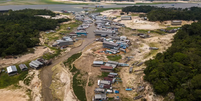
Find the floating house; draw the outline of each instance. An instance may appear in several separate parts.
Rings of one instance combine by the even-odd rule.
[[[16,75],[17,74],[17,70],[16,66],[12,65],[14,66],[11,66],[7,67],[7,72],[9,76]]]
[[[24,71],[28,70],[28,67],[24,64],[20,64],[19,66],[22,72],[23,71]]]
[[[87,36],[87,32],[84,30],[79,30],[75,32],[77,35],[83,35]]]
[[[111,30],[95,30],[94,32],[96,36],[101,36],[103,34],[109,36],[107,35],[111,35],[115,34],[115,31]]]
[[[121,16],[121,20],[132,20],[132,17],[130,16]]]
[[[103,43],[103,47],[106,48],[115,49],[113,48],[120,46],[116,43],[115,43],[104,41]]]
[[[54,42],[52,46],[54,47],[58,46],[59,47],[64,47],[70,45],[74,44],[73,43],[73,42],[72,38],[65,36],[67,37],[64,37],[60,40],[56,40],[55,44]]]
[[[171,25],[181,25],[182,23],[182,21],[180,20],[173,20],[172,22],[171,20]]]
[[[109,66],[107,66],[101,65],[101,71],[109,72],[113,71],[113,67]]]
[[[93,66],[96,67],[101,67],[99,66],[104,65],[104,62],[102,61],[93,61]]]
[[[107,101],[107,97],[106,94],[95,94],[94,99],[94,101]]]

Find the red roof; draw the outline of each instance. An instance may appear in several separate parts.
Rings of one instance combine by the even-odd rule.
[[[109,66],[107,66],[101,65],[101,69],[104,69],[113,70],[113,67]]]
[[[116,76],[109,74],[108,77],[110,78],[114,78]]]
[[[106,89],[110,89],[111,85],[104,85],[103,88]]]
[[[105,77],[104,76],[104,80],[106,80],[112,82],[113,78]]]

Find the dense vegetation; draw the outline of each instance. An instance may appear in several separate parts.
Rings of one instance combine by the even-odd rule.
[[[21,54],[22,53],[27,51],[27,48],[29,48],[33,47],[39,43],[39,31],[43,31],[48,30],[55,29],[56,26],[61,22],[67,21],[70,19],[59,19],[61,20],[46,19],[41,17],[37,17],[34,15],[49,15],[54,16],[56,15],[52,12],[48,10],[38,10],[26,9],[24,10],[14,11],[10,11],[6,14],[1,15],[0,18],[0,56],[13,55]]]
[[[201,31],[201,22],[197,22],[199,23],[194,23],[191,25],[184,25],[178,32],[174,37],[174,42],[173,40],[172,45],[166,52],[162,53],[158,53],[155,58],[155,59],[147,61],[146,63],[147,67],[144,71],[145,75],[144,79],[148,81],[152,84],[154,89],[157,94],[161,94],[164,95],[168,93],[169,92],[173,92],[175,95],[175,100],[178,101],[201,101],[201,63]]]
[[[174,20],[201,20],[201,8],[196,7],[192,7],[188,9],[189,8],[184,9],[178,8],[162,8],[151,6],[128,6],[130,7],[126,7],[121,10],[124,12],[140,12],[147,13],[147,16],[150,21],[157,21]]]

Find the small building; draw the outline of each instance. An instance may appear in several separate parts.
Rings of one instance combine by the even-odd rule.
[[[107,66],[101,65],[101,71],[110,72],[114,71],[113,70],[113,67],[109,66]]]
[[[95,30],[94,32],[96,36],[101,36],[103,34],[108,35],[106,36],[111,35],[115,34],[115,31],[109,30]]]
[[[127,37],[125,36],[120,36],[120,40],[123,41],[127,39]]]
[[[172,22],[171,20],[171,25],[181,25],[182,23],[182,21],[180,20],[173,20]]]
[[[110,85],[100,84],[99,87],[105,89],[112,89],[112,86]]]
[[[102,61],[93,61],[93,66],[96,67],[101,67],[99,66],[104,65],[104,62]]]
[[[24,64],[20,64],[19,66],[22,72],[23,71],[24,71],[28,70],[28,67]]]
[[[106,94],[95,94],[94,99],[94,101],[107,101],[107,97]]]
[[[112,83],[114,83],[116,80],[116,78],[114,78],[104,77],[104,80],[109,81]]]
[[[133,67],[130,67],[129,69],[129,73],[132,73],[133,71]]]
[[[40,67],[41,66],[32,62],[30,62],[29,65],[31,67],[35,69],[36,69]]]
[[[129,65],[130,64],[123,63],[119,63],[118,66],[123,67],[128,67]]]
[[[103,93],[105,93],[105,89],[101,88],[97,88],[94,90],[96,94]]]
[[[121,16],[121,20],[132,20],[132,17],[130,16]]]
[[[102,16],[97,16],[96,15],[95,20],[103,20],[105,18]]]
[[[29,66],[35,69],[37,69],[44,65],[44,64],[37,60],[33,61],[32,60],[29,64]]]
[[[12,65],[14,66],[11,66],[7,67],[7,72],[9,76],[16,75],[17,74],[17,70],[16,66]]]
[[[79,30],[75,32],[77,35],[83,35],[87,36],[87,32],[84,30]]]
[[[158,50],[160,48],[155,47],[151,47],[148,49],[153,50]]]
[[[41,66],[45,65],[41,62],[37,60],[34,60],[36,61],[32,61],[40,65]]]
[[[127,88],[124,90],[128,91],[132,91],[132,88]]]
[[[99,84],[100,82],[100,84],[109,85],[111,84],[111,82],[106,80],[100,80]]]
[[[69,37],[63,37],[63,39],[61,40],[56,40],[55,44],[54,42],[52,46],[54,47],[58,46],[59,47],[64,47],[70,45],[74,44],[73,43],[73,40]]]
[[[111,36],[111,39],[114,40],[120,40],[120,37],[118,36]]]
[[[105,6],[100,5],[96,5],[95,8],[103,8]]]
[[[103,24],[107,23],[106,22],[102,20],[96,20],[95,23],[97,26],[99,23]]]
[[[106,63],[105,66],[109,66],[113,67],[113,69],[117,67],[117,64],[114,64]]]
[[[110,72],[109,75],[119,76],[118,75],[118,73],[116,73]]]
[[[109,74],[108,77],[110,78],[114,78],[116,76],[114,75]]]
[[[116,43],[115,43],[104,41],[103,43],[103,47],[106,48],[115,49],[113,48],[120,46]]]

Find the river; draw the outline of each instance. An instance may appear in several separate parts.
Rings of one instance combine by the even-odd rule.
[[[12,5],[0,6],[0,10],[6,10],[10,9],[15,10],[19,10],[28,8],[35,9],[48,9],[54,11],[66,10],[69,11],[81,11],[83,10],[82,7],[95,7],[95,5],[72,5],[56,4],[48,4],[46,5]],[[171,4],[160,4],[152,5],[150,6],[166,7],[184,8],[187,8],[195,6],[197,7],[201,7],[201,4],[199,3],[176,3]],[[120,7],[133,6],[131,5],[123,5],[107,4],[109,5],[104,5],[104,8],[116,8]]]

